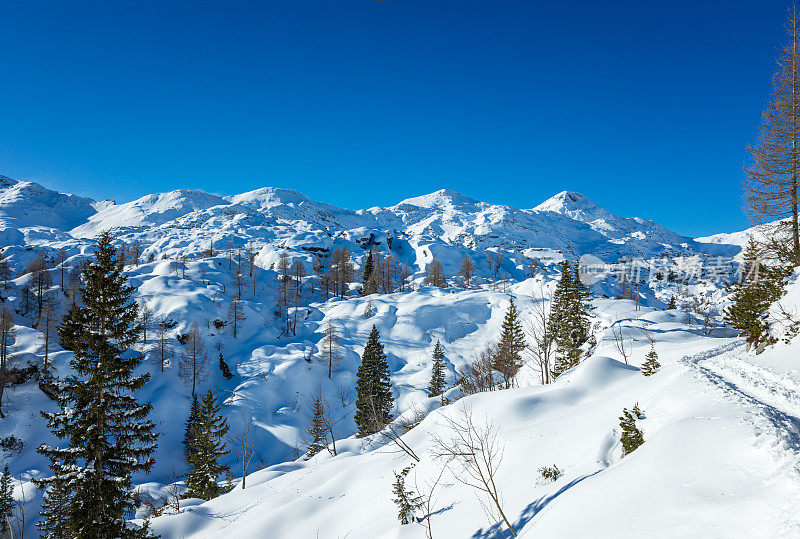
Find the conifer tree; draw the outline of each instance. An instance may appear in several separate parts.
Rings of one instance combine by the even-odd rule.
[[[414,515],[414,511],[422,506],[422,497],[418,495],[412,490],[406,488],[405,484],[405,480],[412,466],[408,466],[399,473],[394,472],[395,480],[392,491],[394,496],[393,500],[398,509],[398,519],[402,526],[416,521]]]
[[[502,374],[506,388],[510,387],[513,379],[522,365],[521,353],[527,347],[524,332],[513,297],[511,297],[502,325],[500,340],[497,347],[497,352],[493,360],[493,368]]]
[[[459,271],[465,288],[470,288],[473,280],[475,276],[475,265],[469,256],[465,256],[459,267]]]
[[[675,296],[673,295],[671,298],[669,303],[667,309],[672,310],[677,308],[677,305]]]
[[[229,380],[234,377],[234,376],[229,367],[227,363],[224,359],[222,352],[220,350],[219,355],[219,367],[222,374],[225,379]]]
[[[206,353],[205,344],[200,331],[197,321],[193,321],[179,363],[179,375],[187,386],[191,386],[193,396],[196,392],[196,387],[198,382],[206,381],[208,375],[207,364],[208,358]]]
[[[52,433],[66,444],[58,448],[43,444],[36,450],[49,459],[54,476],[36,481],[40,488],[50,487],[45,495],[43,526],[71,537],[149,537],[148,528],[132,528],[126,520],[137,504],[131,481],[131,474],[152,469],[156,438],[155,425],[147,419],[153,405],[137,402],[133,394],[147,383],[149,375],[134,375],[134,369],[140,365],[142,356],[130,353],[139,336],[137,304],[131,299],[133,291],[118,266],[108,233],[102,233],[98,240],[94,260],[83,267],[84,294],[83,303],[75,317],[66,319],[62,327],[74,352],[70,365],[74,372],[58,390],[57,399],[60,411],[43,414]],[[56,500],[64,500],[62,508],[55,505]]]
[[[64,527],[69,518],[69,492],[66,479],[59,479],[54,481],[49,485],[46,496],[43,500],[40,513],[41,517],[37,523],[40,539],[75,539]]]
[[[762,114],[762,120],[756,144],[747,148],[752,157],[753,163],[746,168],[745,200],[752,216],[759,222],[788,216],[789,241],[785,249],[788,259],[795,265],[800,264],[800,232],[798,208],[800,197],[798,192],[800,179],[800,103],[800,14],[792,7],[786,26],[787,40],[779,55],[777,72],[772,79],[773,90],[771,100]]]
[[[730,286],[732,303],[724,312],[725,322],[741,332],[749,347],[755,348],[759,351],[772,340],[769,334],[769,323],[767,319],[767,314],[771,304],[780,298],[783,292],[783,281],[788,271],[782,268],[763,265],[760,261],[760,250],[755,241],[751,238],[743,254],[743,265],[740,269],[741,278]]]
[[[358,435],[362,437],[378,432],[391,421],[390,412],[394,404],[393,396],[391,391],[390,374],[386,357],[383,351],[383,346],[379,340],[380,335],[375,325],[373,327],[362,355],[362,360],[357,372],[356,390],[357,394],[356,410],[354,419],[358,429]]]
[[[631,412],[627,409],[623,409],[623,415],[619,417],[620,421],[620,426],[622,430],[621,441],[623,448],[623,456],[627,456],[637,448],[644,443],[643,434],[636,425],[636,419],[642,419],[643,417],[637,403]]]
[[[9,472],[8,465],[6,464],[0,477],[0,537],[5,538],[9,538],[13,537],[12,519],[14,518],[15,502],[13,495],[13,480]]]
[[[363,280],[362,295],[367,295],[374,294],[377,290],[377,281],[375,277],[373,253],[370,249],[365,263],[362,278]]]
[[[189,457],[193,452],[193,444],[196,436],[195,435],[199,418],[200,409],[200,405],[198,400],[196,394],[193,394],[188,417],[185,426],[185,430],[183,442],[184,459],[189,463]]]
[[[219,459],[231,452],[226,449],[225,436],[229,429],[226,419],[220,415],[221,405],[217,401],[210,389],[202,398],[199,410],[193,437],[189,442],[189,448],[187,460],[190,470],[186,477],[187,492],[183,496],[187,498],[198,498],[209,500],[225,492],[225,488],[218,484],[219,475],[231,473],[228,466],[219,463]]]
[[[313,456],[327,447],[327,427],[325,421],[325,409],[323,400],[320,391],[314,393],[310,405],[312,413],[312,419],[306,431],[310,439],[308,450],[309,456]]]
[[[646,357],[644,362],[642,366],[642,372],[644,376],[650,376],[656,373],[661,366],[658,360],[658,354],[656,353],[654,344],[651,344],[651,348]]]
[[[562,264],[562,274],[554,292],[549,319],[556,344],[556,356],[552,374],[554,378],[578,364],[581,354],[581,347],[589,338],[590,324],[588,318],[589,304],[588,306],[589,291],[580,279],[577,262],[573,269],[566,260]]]
[[[444,360],[445,359],[444,350],[440,342],[438,339],[432,354],[433,359],[432,372],[430,382],[428,388],[428,396],[433,397],[438,396],[442,394],[446,386],[445,372],[446,366]]]

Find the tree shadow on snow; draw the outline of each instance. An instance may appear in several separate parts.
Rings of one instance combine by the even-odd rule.
[[[528,505],[522,512],[519,518],[513,524],[514,529],[519,533],[533,518],[553,500],[580,482],[602,471],[601,469],[589,474],[585,475],[575,479],[564,485],[556,492],[539,498]],[[499,537],[507,538],[513,535],[503,526],[498,523],[491,526],[485,529],[481,528],[470,537],[473,539],[493,539]]]

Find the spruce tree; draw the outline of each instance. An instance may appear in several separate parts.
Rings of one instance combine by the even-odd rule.
[[[227,363],[224,359],[222,352],[220,350],[219,355],[219,367],[222,374],[225,379],[229,380],[234,377],[234,376],[229,367]]]
[[[623,409],[623,415],[619,417],[620,421],[620,426],[622,430],[621,441],[623,448],[623,457],[628,455],[644,443],[643,434],[636,425],[636,419],[642,419],[643,417],[637,403],[630,412],[628,409]]]
[[[390,375],[386,356],[383,351],[383,346],[379,340],[380,334],[374,325],[362,355],[362,360],[357,372],[356,390],[357,394],[356,410],[354,419],[358,429],[358,435],[362,437],[378,432],[391,421],[390,413],[394,403],[391,390]]]
[[[446,386],[445,370],[446,368],[444,350],[440,342],[438,339],[433,351],[433,361],[431,379],[428,388],[428,394],[431,398],[442,394]]]
[[[412,490],[406,488],[405,484],[405,480],[412,466],[408,466],[399,473],[394,472],[395,480],[392,491],[394,496],[393,501],[398,509],[398,519],[402,526],[416,521],[414,515],[414,511],[422,505],[422,497],[418,495]]]
[[[501,327],[501,336],[497,348],[497,352],[493,360],[493,368],[502,374],[506,388],[509,388],[514,377],[522,365],[522,358],[521,354],[527,346],[524,331],[512,296]]]
[[[753,239],[751,238],[743,254],[743,264],[740,270],[741,278],[730,286],[732,305],[724,311],[725,322],[741,332],[749,347],[753,347],[760,351],[774,340],[769,336],[769,323],[766,315],[771,305],[780,298],[783,293],[783,281],[789,272],[784,268],[766,266],[760,262],[761,254],[760,249]]]
[[[363,281],[362,295],[369,295],[375,293],[377,290],[377,284],[373,274],[374,274],[374,263],[372,250],[370,250],[367,257],[364,268],[362,278],[363,276]]]
[[[588,317],[589,311],[588,299],[590,295],[588,288],[580,281],[578,263],[572,268],[565,260],[562,264],[562,274],[554,293],[549,320],[551,332],[555,336],[556,348],[556,357],[552,373],[554,378],[578,364],[581,354],[581,346],[588,341],[590,325]]]
[[[183,442],[184,457],[187,462],[189,462],[189,456],[193,453],[194,441],[196,437],[196,433],[200,411],[200,405],[195,393],[192,397],[189,413],[185,426],[185,430]]]
[[[43,414],[53,434],[66,443],[58,448],[43,444],[36,450],[49,459],[54,476],[36,481],[40,488],[50,488],[44,497],[43,526],[72,537],[114,537],[129,538],[150,536],[147,528],[135,528],[127,524],[126,517],[132,514],[137,504],[131,478],[135,472],[149,472],[154,463],[152,455],[156,447],[155,425],[147,419],[153,405],[138,403],[133,394],[147,383],[149,375],[135,375],[134,371],[141,363],[142,357],[131,350],[140,334],[137,305],[131,298],[134,288],[128,285],[118,266],[108,233],[102,233],[97,244],[94,260],[83,267],[83,305],[73,317],[65,320],[62,329],[74,353],[70,364],[74,372],[58,390],[57,401],[61,411]],[[64,507],[57,507],[50,495],[64,501]]]
[[[647,355],[641,369],[644,376],[650,376],[656,373],[661,366],[658,360],[658,355],[655,350],[655,346],[651,344],[651,349]]]
[[[187,462],[190,469],[186,477],[187,490],[183,497],[209,500],[216,497],[225,492],[225,488],[219,485],[217,481],[222,474],[231,474],[228,466],[219,463],[219,459],[231,452],[226,449],[225,436],[229,430],[227,420],[220,415],[221,406],[215,398],[212,391],[208,390],[203,397],[200,405],[193,439],[190,440]]]
[[[312,414],[312,419],[306,431],[310,439],[308,450],[309,456],[313,456],[327,447],[327,428],[325,422],[325,407],[320,393],[316,391],[310,403]]]
[[[15,501],[13,497],[13,480],[9,472],[8,465],[6,464],[0,477],[0,537],[4,538],[13,536],[12,521],[14,517]]]

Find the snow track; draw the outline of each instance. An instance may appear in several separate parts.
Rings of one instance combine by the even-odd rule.
[[[774,457],[776,466],[766,481],[779,477],[786,477],[792,479],[800,493],[800,398],[800,388],[794,381],[747,361],[743,341],[738,340],[696,355],[683,357],[681,361],[723,393],[724,397],[744,406],[747,420],[753,425],[757,446],[766,450]],[[790,537],[800,535],[800,524],[797,520],[797,508],[787,499],[782,509],[786,517],[783,533]]]

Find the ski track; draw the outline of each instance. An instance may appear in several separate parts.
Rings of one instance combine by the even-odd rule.
[[[698,376],[723,394],[724,398],[743,405],[746,417],[750,419],[756,439],[756,445],[765,449],[773,455],[777,464],[777,469],[766,481],[783,476],[792,478],[796,486],[796,491],[800,493],[800,397],[800,389],[795,382],[742,359],[745,352],[744,343],[740,338],[731,342],[703,352],[681,358],[680,362],[686,365]],[[782,513],[783,521],[779,536],[800,537],[800,525],[795,499],[785,499],[778,510]]]

